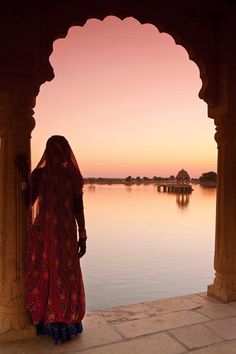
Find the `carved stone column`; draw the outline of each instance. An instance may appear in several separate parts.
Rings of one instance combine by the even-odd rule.
[[[218,144],[218,179],[217,196],[216,219],[216,230],[215,253],[214,266],[216,271],[215,276],[214,283],[208,286],[208,295],[213,296],[225,302],[236,300],[236,115],[227,115],[215,119],[217,133],[216,131],[215,138]]]
[[[5,85],[1,84],[0,91],[0,136],[1,140],[0,144],[0,342],[13,339],[29,337],[32,333],[32,325],[25,308],[24,295],[24,282],[23,275],[24,255],[26,247],[26,207],[24,201],[24,194],[23,189],[24,185],[21,180],[14,162],[15,158],[18,153],[25,153],[28,157],[30,162],[30,144],[31,132],[35,125],[32,108],[34,107],[36,93],[30,82],[22,79],[8,78]]]

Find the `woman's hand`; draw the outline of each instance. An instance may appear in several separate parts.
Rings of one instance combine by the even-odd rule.
[[[86,252],[86,239],[82,240],[84,239],[79,239],[78,244],[79,259],[80,258],[82,258]]]

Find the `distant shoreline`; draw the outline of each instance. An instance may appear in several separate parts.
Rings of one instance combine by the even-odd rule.
[[[176,183],[176,181],[175,180],[171,180],[168,178],[164,178],[164,177],[159,179],[147,178],[147,176],[144,180],[143,178],[138,179],[138,180],[134,178],[135,179],[128,180],[124,178],[101,178],[103,177],[97,178],[93,178],[89,177],[91,178],[84,178],[84,183],[87,184],[91,185],[95,184],[106,185],[120,184],[127,185],[145,185],[150,184],[171,183]],[[190,180],[191,185],[192,184],[200,184],[200,186],[205,187],[214,188],[217,186],[215,182],[200,182],[199,179],[194,178]]]

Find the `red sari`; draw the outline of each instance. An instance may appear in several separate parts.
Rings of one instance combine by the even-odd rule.
[[[71,168],[69,160],[58,168],[51,168],[46,156],[46,163],[44,167],[38,166],[33,172],[31,178],[31,197],[32,205],[37,199],[38,203],[38,209],[37,214],[33,223],[29,228],[28,249],[26,263],[26,306],[31,315],[34,324],[37,325],[42,322],[46,324],[58,322],[68,325],[80,323],[84,316],[85,312],[85,297],[77,243],[76,209],[75,204],[78,199],[82,198],[82,184],[81,180],[82,176],[76,172],[75,167]]]

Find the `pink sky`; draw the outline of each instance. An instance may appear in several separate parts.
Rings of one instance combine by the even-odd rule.
[[[33,168],[41,156],[49,136],[56,134],[64,135],[72,146],[84,176],[106,177],[147,176],[163,176],[176,175],[181,168],[187,169],[191,177],[198,177],[204,172],[216,169],[216,144],[214,140],[214,123],[207,115],[207,105],[197,97],[201,86],[198,67],[188,57],[186,50],[175,43],[172,37],[165,33],[160,34],[156,27],[149,24],[142,25],[132,17],[122,21],[115,17],[108,17],[103,21],[91,19],[82,27],[71,27],[66,38],[55,41],[54,48],[50,60],[55,72],[54,80],[42,86],[35,109],[36,127],[32,134]]]

